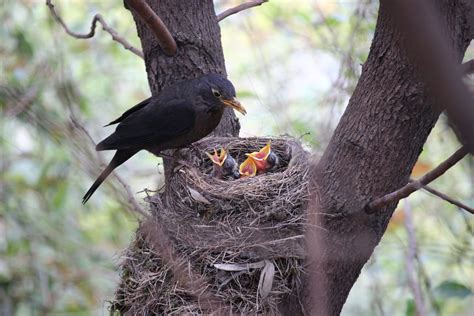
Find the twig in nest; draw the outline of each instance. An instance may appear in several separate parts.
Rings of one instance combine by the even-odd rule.
[[[235,7],[228,9],[217,15],[217,19],[219,22],[229,16],[240,12],[247,9],[257,6],[259,6],[268,1],[269,0],[259,0],[255,1],[249,1]]]
[[[113,40],[119,43],[126,49],[130,51],[143,59],[143,53],[138,49],[131,45],[126,39],[121,36],[112,28],[106,23],[101,14],[96,14],[93,18],[91,23],[91,27],[89,33],[83,34],[78,33],[71,31],[55,9],[54,4],[52,4],[51,0],[46,0],[46,5],[48,6],[53,17],[63,28],[67,34],[75,38],[82,39],[87,39],[91,38],[95,35],[95,31],[97,22],[99,22],[102,26],[103,30],[110,34]]]
[[[372,213],[377,210],[381,209],[384,206],[393,202],[395,202],[407,197],[412,193],[422,188],[445,173],[447,170],[453,166],[468,154],[467,147],[463,146],[447,159],[435,168],[426,174],[418,180],[410,182],[403,187],[397,190],[379,198],[369,203],[366,208],[366,213]]]
[[[208,287],[205,279],[200,275],[193,272],[190,264],[187,259],[178,256],[172,242],[166,233],[162,223],[157,222],[156,219],[150,218],[142,227],[145,238],[154,251],[163,259],[165,264],[171,269],[173,278],[177,285],[181,286],[186,290],[189,295],[195,296],[204,310],[209,311],[218,315],[230,314],[230,309],[220,299],[207,289]]]
[[[177,45],[170,32],[164,23],[160,18],[150,7],[144,0],[125,0],[126,4],[136,12],[140,17],[148,26],[153,33],[154,33],[157,40],[164,53],[169,56],[175,55],[177,50]]]

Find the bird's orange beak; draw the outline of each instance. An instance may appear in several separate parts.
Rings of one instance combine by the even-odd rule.
[[[213,163],[221,167],[224,163],[227,157],[227,151],[223,148],[221,148],[219,156],[216,149],[214,147],[214,154],[212,155],[207,152],[206,151],[206,155],[210,158]]]
[[[248,157],[239,167],[239,172],[241,176],[246,177],[252,177],[256,175],[257,171],[257,167],[254,161],[251,157]]]
[[[223,104],[243,114],[244,115],[247,113],[246,110],[238,100],[234,97],[234,98],[229,100],[225,99],[222,99]]]

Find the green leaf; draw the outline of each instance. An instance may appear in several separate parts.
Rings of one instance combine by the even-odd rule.
[[[21,56],[27,58],[31,58],[33,55],[33,47],[31,43],[27,38],[26,34],[18,28],[13,34],[16,40],[16,52]]]
[[[406,310],[405,315],[408,316],[414,316],[416,311],[415,304],[415,303],[413,299],[408,299],[406,303]]]
[[[435,294],[445,298],[452,298],[454,297],[463,298],[473,294],[472,290],[467,287],[464,285],[454,281],[449,280],[443,282],[438,286],[437,286],[435,290]]]

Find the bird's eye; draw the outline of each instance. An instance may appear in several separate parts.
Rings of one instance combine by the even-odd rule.
[[[220,92],[218,90],[212,89],[212,92],[215,97],[220,98],[222,96]]]

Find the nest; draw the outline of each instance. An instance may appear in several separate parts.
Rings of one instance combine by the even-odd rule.
[[[295,294],[300,284],[305,256],[304,241],[305,209],[309,194],[309,156],[298,141],[290,137],[274,138],[219,138],[215,137],[202,140],[191,147],[180,151],[178,162],[168,183],[170,190],[148,197],[152,216],[140,224],[135,240],[126,251],[121,267],[122,275],[111,309],[125,315],[184,314],[208,314],[217,310],[223,313],[254,314],[279,314],[279,304],[289,296]],[[245,153],[257,151],[271,140],[273,151],[280,157],[280,163],[276,170],[253,177],[233,180],[221,180],[211,176],[212,163],[205,153],[222,146],[240,163],[246,158]]]

